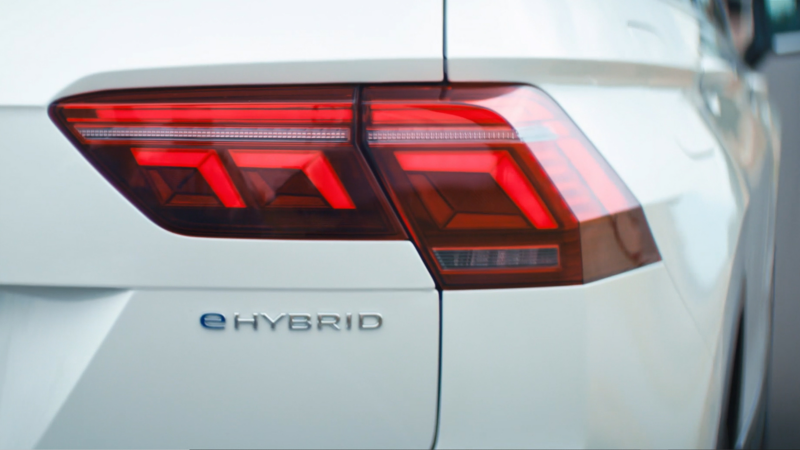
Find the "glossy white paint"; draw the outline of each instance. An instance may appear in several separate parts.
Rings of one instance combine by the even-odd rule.
[[[442,364],[438,379],[439,301],[432,279],[411,242],[339,242],[193,238],[168,233],[145,218],[85,161],[47,117],[46,105],[62,96],[103,89],[159,86],[442,81],[443,8],[442,1],[372,2],[174,1],[73,4],[18,2],[0,20],[0,250],[0,447],[430,447],[435,434],[437,383],[442,382],[437,447],[710,447],[715,441],[738,312],[745,310],[745,368],[740,425],[747,431],[756,417],[766,355],[778,152],[774,118],[758,80],[742,79],[728,60],[700,46],[698,19],[681,0],[448,0],[446,48],[448,80],[529,83],[541,87],[562,106],[606,158],[642,204],[664,261],[582,287],[461,291],[443,293]],[[249,330],[214,332],[199,327],[202,312],[249,312],[381,312],[387,324],[375,334]]]
[[[663,259],[657,280],[630,274],[580,288],[558,288],[556,298],[543,294],[549,290],[522,290],[514,294],[515,302],[505,306],[506,296],[494,291],[476,291],[468,294],[474,305],[461,301],[462,292],[444,294],[442,388],[439,447],[471,446],[477,429],[491,429],[478,446],[520,447],[706,447],[714,444],[722,386],[725,373],[718,347],[727,343],[722,321],[743,212],[743,203],[726,156],[687,97],[680,90],[663,88],[544,85],[544,89],[565,108],[614,168],[642,204]],[[531,402],[542,393],[519,394],[524,385],[502,378],[527,365],[533,366],[547,393],[560,384],[565,392],[590,392],[602,376],[605,389],[620,397],[612,401],[604,396],[602,407],[588,408],[583,397],[578,403],[558,403],[563,416],[551,415],[556,397]],[[483,339],[485,348],[506,348],[495,364],[478,364],[452,357],[447,343],[464,339]],[[587,326],[587,322],[597,326],[576,334],[574,361],[578,374],[568,376],[566,369],[541,359],[536,352],[555,352],[551,358],[563,357],[565,336]],[[492,395],[480,399],[484,408],[468,421],[448,415],[463,398],[489,384],[494,385]],[[487,320],[480,331],[460,315],[471,315],[480,304],[485,309],[514,315],[532,321],[531,325],[508,325],[502,320]],[[616,342],[607,348],[590,345],[606,334],[627,333],[629,349]],[[575,297],[577,313],[569,315],[554,303]],[[540,336],[538,319],[566,335]],[[507,345],[521,339],[527,342],[532,356],[520,356],[518,349]],[[663,331],[685,332],[688,323],[694,336],[688,342]],[[481,383],[470,386],[461,375],[468,369]],[[601,374],[594,374],[591,361],[608,361]],[[654,375],[665,370],[660,364],[670,364],[669,382]],[[623,326],[618,319],[604,324],[605,313],[627,318]],[[499,423],[515,423],[520,433],[493,426]],[[538,418],[544,415],[551,418],[543,434]],[[679,142],[685,142],[702,151],[689,154]],[[515,409],[506,403],[519,395],[520,402]],[[640,360],[641,371],[633,370],[632,360]],[[670,314],[663,313],[663,301],[670,305]],[[678,421],[666,419],[678,416],[692,420]],[[452,314],[460,318],[447,326]],[[514,358],[515,363],[503,362],[500,358]],[[531,336],[509,335],[510,330]]]
[[[0,108],[0,132],[4,137],[0,154],[0,200],[2,220],[0,239],[0,284],[21,285],[115,287],[193,287],[216,288],[329,289],[433,289],[434,283],[412,243],[408,241],[365,242],[353,241],[311,241],[193,238],[170,233],[151,222],[105,180],[55,127],[44,108]]]
[[[112,287],[198,287],[344,289],[433,288],[433,281],[410,242],[312,242],[190,238],[169,233],[146,219],[85,161],[53,125],[44,107],[61,96],[100,89],[157,86],[379,81],[437,81],[442,79],[442,7],[434,0],[403,1],[403,6],[365,2],[264,2],[243,0],[226,2],[173,0],[166,2],[133,2],[125,6],[103,2],[87,2],[77,5],[30,2],[15,3],[0,19],[0,41],[13,44],[0,46],[0,129],[4,138],[0,152],[0,203],[3,207],[0,241],[0,284]],[[385,26],[385,18],[391,15],[393,27]]]
[[[1,319],[0,348],[4,350],[3,395],[0,410],[0,446],[4,448],[38,447],[235,448],[316,448],[431,448],[434,435],[437,393],[439,304],[436,290],[379,292],[373,291],[151,290],[134,291],[44,288],[4,288],[0,290]],[[289,331],[286,317],[273,330],[262,320],[257,331],[245,324],[234,330],[232,313],[264,312],[274,318],[279,313],[341,313],[343,330],[319,329]],[[381,312],[384,324],[378,330],[359,330],[356,318],[353,329],[344,327],[344,313]],[[206,312],[222,313],[229,319],[225,330],[211,331],[200,326],[199,317]]]
[[[745,370],[740,417],[742,443],[756,417],[768,347],[771,263],[774,238],[775,165],[779,155],[766,134],[773,125],[760,110],[756,89],[749,99],[746,85],[728,61],[700,47],[698,18],[680,2],[619,0],[602,3],[580,0],[544,1],[448,1],[447,42],[448,79],[455,81],[502,81],[538,84],[562,106],[606,158],[641,203],[664,261],[659,266],[577,288],[443,293],[443,349],[439,447],[714,447],[740,307],[745,313]],[[649,40],[650,49],[642,49],[642,32],[630,33],[632,25],[659,38]],[[708,94],[717,95],[718,112],[709,107]],[[473,33],[476,28],[499,30],[494,33]]]
[[[538,0],[532,1],[510,0],[456,0],[447,2],[447,50],[448,78],[452,81],[525,81],[536,83],[549,82],[563,83],[672,85],[691,83],[698,53],[697,21],[674,4],[655,0],[613,0],[600,2],[589,0]]]
[[[556,288],[444,292],[443,300],[442,383],[438,448],[564,448],[619,447],[701,448],[715,437],[718,395],[707,390],[714,373],[712,354],[661,262],[630,273],[583,286]]]
[[[332,83],[339,82],[440,81],[442,77],[442,30],[443,10],[441,0],[405,0],[399,3],[352,0],[332,2],[308,0],[297,1],[219,0],[150,0],[120,3],[88,0],[79,4],[33,0],[4,5],[0,25],[0,105],[46,105],[59,97],[101,89],[187,85]]]
[[[435,430],[438,385],[439,299],[431,277],[410,241],[362,242],[191,238],[170,233],[153,224],[100,176],[53,125],[46,107],[61,96],[104,89],[161,86],[409,81],[441,81],[443,74],[441,1],[423,0],[391,4],[360,1],[337,2],[173,1],[117,3],[87,2],[76,4],[31,1],[5,5],[0,21],[0,209],[0,448],[49,447],[388,447],[431,448]],[[379,312],[386,320],[377,332],[333,334],[332,330],[249,334],[205,331],[198,322],[200,313],[218,311],[230,316],[239,309],[263,312]]]
[[[0,289],[0,359],[4,362],[0,377],[0,448],[29,448],[35,446],[74,389],[131,296],[131,291],[104,289],[67,289],[4,287]]]
[[[644,209],[666,267],[708,343],[713,346],[721,331],[720,319],[726,296],[748,194],[737,181],[735,168],[697,111],[690,97],[680,90],[667,88],[609,87],[604,88],[548,85],[544,88],[567,110],[632,191]],[[704,149],[700,154],[687,152],[684,146]]]

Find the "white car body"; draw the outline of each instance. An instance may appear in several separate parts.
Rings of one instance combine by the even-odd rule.
[[[280,447],[450,448],[455,447],[711,447],[716,443],[740,312],[745,312],[739,443],[743,445],[758,421],[768,353],[778,160],[778,128],[759,80],[701,45],[702,19],[688,0],[403,1],[291,2],[170,0],[130,2],[8,2],[0,21],[0,447]],[[439,291],[412,241],[310,241],[187,237],[164,230],[141,213],[86,161],[48,116],[48,105],[66,96],[102,90],[154,87],[336,83],[509,82],[538,86],[560,104],[611,165],[642,206],[661,255],[660,262],[589,284],[561,287]],[[287,329],[213,333],[198,326],[198,316],[205,313],[381,313],[385,322],[381,330],[291,332]]]

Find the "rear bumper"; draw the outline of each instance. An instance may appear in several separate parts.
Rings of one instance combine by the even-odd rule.
[[[496,448],[533,447],[549,448],[620,447],[702,448],[713,445],[718,422],[719,380],[714,357],[661,262],[622,275],[581,286],[551,288],[444,292],[443,299],[443,326],[440,421],[437,448],[491,447]]]
[[[439,295],[434,289],[386,292],[370,291],[156,290],[2,287],[0,295],[0,448],[56,447],[61,448],[322,448],[430,448],[434,434],[438,383]],[[262,312],[273,318],[286,313],[273,330],[261,315],[257,329],[245,322],[236,330],[232,320],[236,311],[244,318]],[[198,322],[203,313],[219,313],[227,317],[225,329],[206,329]],[[380,313],[383,319],[381,328],[363,329],[358,322],[358,313]],[[341,315],[340,329],[316,326],[318,313]],[[289,313],[310,315],[311,327],[300,324],[289,330]],[[348,312],[353,314],[352,326],[348,329],[345,319]]]

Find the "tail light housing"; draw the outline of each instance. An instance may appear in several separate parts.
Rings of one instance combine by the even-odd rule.
[[[364,142],[407,226],[439,283],[446,288],[481,288],[573,284],[593,281],[661,259],[639,204],[612,169],[560,108],[542,92],[530,86],[498,86],[456,85],[431,87],[380,86],[367,88],[363,94]]]
[[[640,205],[608,164],[558,105],[542,92],[527,85],[453,85],[216,88],[144,90],[97,93],[65,99],[51,106],[51,116],[90,162],[149,218],[168,230],[193,236],[325,239],[406,239],[408,231],[441,289],[518,287],[575,284],[593,281],[661,260]]]
[[[288,88],[209,88],[169,90],[147,90],[93,94],[66,99],[54,105],[51,114],[87,158],[148,217],[168,230],[187,235],[232,237],[330,239],[406,239],[406,235],[355,143],[355,87],[348,87]]]

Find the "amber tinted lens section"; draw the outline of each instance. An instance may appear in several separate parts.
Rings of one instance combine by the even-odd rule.
[[[268,238],[376,239],[406,239],[405,234],[353,140],[354,130],[354,87],[289,88],[232,88],[124,91],[73,97],[54,104],[51,115],[89,160],[148,217],[168,230],[187,235]]]

